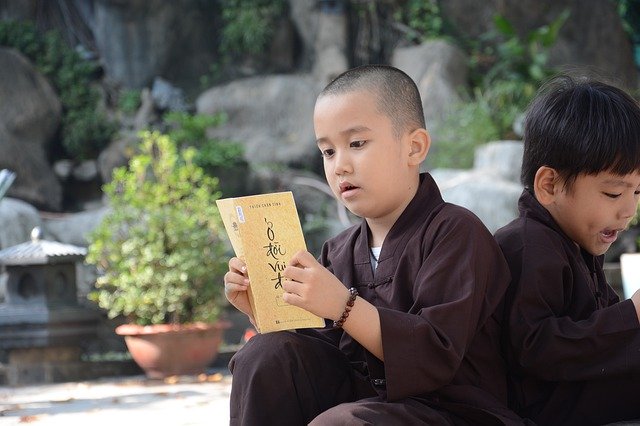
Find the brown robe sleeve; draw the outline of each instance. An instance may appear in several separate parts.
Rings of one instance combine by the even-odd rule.
[[[413,295],[412,305],[408,312],[391,308],[379,307],[385,361],[384,365],[387,388],[387,399],[391,401],[434,391],[453,382],[476,334],[500,302],[508,283],[510,275],[501,253],[492,236],[474,215],[452,206],[448,206],[442,210],[429,226],[421,241],[421,247],[407,247],[404,253],[416,253],[415,257],[400,257],[393,285],[398,293],[408,292]],[[475,355],[481,356],[482,350],[495,351],[495,342],[483,342],[479,338],[474,345]]]
[[[557,381],[587,380],[640,370],[640,332],[638,320],[633,304],[629,299],[600,309],[582,312],[575,312],[576,300],[594,297],[585,280],[575,276],[584,272],[571,268],[566,254],[547,241],[512,247],[509,242],[501,243],[506,248],[505,253],[514,278],[514,296],[509,312],[508,328],[510,336],[510,351],[513,355],[516,366],[524,372],[546,380]]]

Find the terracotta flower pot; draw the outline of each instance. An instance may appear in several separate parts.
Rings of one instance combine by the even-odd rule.
[[[217,356],[224,330],[231,324],[223,320],[212,324],[197,323],[180,325],[176,324],[168,324],[144,326],[129,324],[118,326],[115,331],[119,335],[124,336],[127,347],[133,359],[143,370],[148,378],[162,378],[174,375],[198,374],[203,372]]]

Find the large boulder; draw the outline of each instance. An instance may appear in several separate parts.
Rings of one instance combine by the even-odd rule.
[[[243,79],[209,89],[197,98],[196,103],[197,112],[201,114],[213,114],[224,111],[228,116],[227,124],[209,130],[209,136],[240,142],[245,146],[245,160],[251,164],[262,165],[276,163],[290,165],[294,164],[316,168],[320,162],[315,141],[313,125],[313,111],[316,97],[322,88],[311,75],[273,75]]]
[[[519,183],[522,163],[523,151],[523,143],[520,141],[513,141],[507,140],[505,141],[498,141],[492,142],[479,146],[475,151],[473,168],[476,170],[485,170],[497,176],[502,180],[514,183]]]
[[[300,45],[299,66],[305,70],[309,71],[314,63],[315,51],[315,47],[318,36],[319,20],[318,0],[291,0],[289,3],[291,20],[299,37]]]
[[[62,206],[62,189],[46,158],[46,146],[55,135],[60,123],[62,107],[58,97],[49,83],[32,65],[24,56],[12,49],[0,48],[0,169],[6,168],[16,172],[16,179],[8,193],[12,197],[21,199],[44,209],[59,210]]]
[[[628,89],[635,89],[638,83],[638,79],[631,43],[623,28],[621,19],[616,10],[615,2],[598,0],[489,0],[480,2],[476,0],[448,0],[439,3],[445,19],[450,22],[457,32],[470,39],[477,39],[483,34],[494,30],[493,16],[500,14],[509,20],[523,38],[532,30],[549,23],[565,10],[570,10],[570,15],[561,30],[557,41],[550,51],[550,64],[558,67],[569,66],[573,68],[579,66],[597,71],[604,77],[613,79]]]
[[[21,200],[5,197],[0,202],[0,249],[4,249],[10,247],[29,241],[32,229],[41,226],[42,222],[37,209],[31,205]]]
[[[67,244],[79,246],[88,246],[88,235],[99,225],[103,218],[109,210],[107,206],[103,206],[92,210],[88,210],[76,213],[71,213],[60,215],[46,215],[42,218],[45,238]]]
[[[465,207],[475,213],[492,233],[518,216],[517,202],[522,191],[522,187],[518,180],[521,166],[522,150],[522,143],[517,141],[497,141],[483,145],[476,149],[474,168],[469,170],[434,169],[431,173],[441,190],[444,200]]]
[[[162,76],[182,87],[193,88],[198,85],[198,77],[208,73],[210,65],[216,61],[215,47],[219,23],[219,14],[215,12],[216,2],[205,2],[198,0],[178,0],[174,1],[154,0],[95,0],[93,4],[92,15],[84,19],[90,25],[103,61],[107,79],[126,87],[141,88],[151,84],[155,76]]]
[[[432,132],[437,123],[441,122],[454,105],[460,101],[460,88],[467,86],[468,66],[468,59],[465,53],[458,47],[444,40],[435,40],[426,42],[418,46],[400,47],[394,50],[391,63],[409,75],[416,83],[420,92],[427,126]],[[432,138],[438,138],[433,133]]]
[[[314,46],[315,54],[313,73],[317,80],[325,85],[349,68],[348,49],[349,42],[347,17],[345,13],[325,13],[318,14],[318,29]]]

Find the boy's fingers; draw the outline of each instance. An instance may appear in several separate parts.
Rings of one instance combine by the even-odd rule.
[[[283,293],[283,301],[287,303],[295,306],[299,306],[301,301],[302,300],[300,296],[294,293]]]
[[[225,290],[226,292],[232,286],[236,286],[242,290],[246,290],[249,285],[249,280],[244,276],[234,272],[227,272],[224,277],[223,282],[224,280]],[[237,287],[232,287],[235,288]]]
[[[315,260],[315,259],[309,252],[305,250],[301,250],[294,255],[289,262],[289,265],[305,267],[311,266]]]
[[[298,295],[299,293],[301,284],[298,282],[287,279],[282,281],[283,288],[286,293],[284,294],[294,294]]]
[[[229,260],[229,268],[230,270],[234,270],[239,272],[242,274],[246,274],[246,266],[244,262],[240,259],[236,257],[234,257]]]
[[[304,280],[304,268],[301,266],[288,266],[284,269],[283,274],[287,279],[292,281],[303,282]]]

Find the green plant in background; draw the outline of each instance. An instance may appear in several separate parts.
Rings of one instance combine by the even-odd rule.
[[[407,40],[416,43],[420,43],[432,38],[442,37],[443,33],[443,22],[438,1],[434,0],[408,0],[394,11],[394,20],[401,25],[401,29],[404,33]]]
[[[500,15],[494,18],[495,30],[483,37],[482,43],[486,43],[485,47],[476,46],[471,54],[473,95],[467,97],[466,101],[454,107],[446,119],[437,129],[438,139],[431,160],[434,167],[468,168],[472,166],[475,147],[493,140],[517,138],[513,130],[514,123],[522,114],[540,86],[554,71],[548,64],[548,50],[556,42],[559,31],[569,15],[569,11],[564,11],[554,21],[533,30],[523,37],[519,36],[509,21]]]
[[[624,29],[629,35],[629,37],[633,46],[634,58],[636,65],[640,68],[640,0],[618,0],[616,1],[619,14],[621,16]]]
[[[132,114],[137,111],[141,104],[141,91],[136,89],[124,89],[119,93],[118,102],[118,109],[123,112],[127,114]]]
[[[275,27],[274,23],[285,13],[287,2],[283,0],[221,0],[221,12],[223,23],[220,48],[221,52],[231,55],[239,54],[258,55],[262,54],[273,36]]]
[[[285,14],[288,4],[287,0],[219,0],[222,25],[219,49],[219,60],[209,66],[209,73],[200,77],[200,85],[205,89],[237,73],[237,67],[232,65],[246,60],[261,62],[265,57],[266,51],[275,33],[277,23]]]
[[[500,134],[499,130],[493,121],[491,107],[477,88],[474,101],[459,102],[436,129],[438,137],[435,143],[433,151],[429,156],[434,167],[461,169],[470,168],[473,164],[475,148],[480,145],[499,138]]]
[[[85,60],[74,50],[67,46],[58,32],[50,31],[43,35],[39,34],[34,24],[29,22],[2,21],[0,25],[0,45],[15,48],[32,61],[38,70],[46,76],[58,94],[63,107],[61,138],[61,145],[68,155],[78,159],[93,158],[109,143],[117,128],[115,124],[110,122],[98,107],[100,100],[99,92],[92,86],[97,68],[95,63]]]
[[[216,175],[219,168],[230,168],[240,165],[243,161],[243,146],[239,143],[208,137],[206,133],[208,128],[220,126],[226,122],[227,116],[224,112],[212,115],[196,114],[191,114],[183,112],[171,112],[164,115],[163,119],[169,127],[168,134],[180,147],[192,147],[196,149],[195,162],[209,174]]]
[[[502,40],[492,48],[487,48],[482,55],[485,59],[483,66],[476,67],[476,75],[481,75],[479,85],[482,89],[482,93],[493,112],[493,118],[502,136],[509,136],[514,121],[518,115],[522,113],[542,83],[555,72],[548,64],[548,50],[555,44],[559,32],[569,15],[569,11],[565,10],[549,24],[537,28],[531,31],[523,37],[518,34],[510,22],[502,16],[496,16],[494,22],[497,33],[490,33],[487,37]],[[475,54],[472,58],[472,65],[480,65]],[[486,57],[492,58],[487,63]]]
[[[129,167],[115,169],[112,181],[104,186],[104,191],[109,200],[110,210],[101,223],[90,235],[87,263],[97,266],[101,274],[96,282],[96,290],[90,293],[89,298],[108,311],[109,317],[123,316],[140,325],[167,323],[214,322],[226,303],[220,283],[226,269],[227,245],[215,201],[220,197],[217,179],[206,175],[195,163],[196,150],[192,147],[180,151],[170,137],[156,133],[145,132],[142,137],[140,152],[130,160]]]

